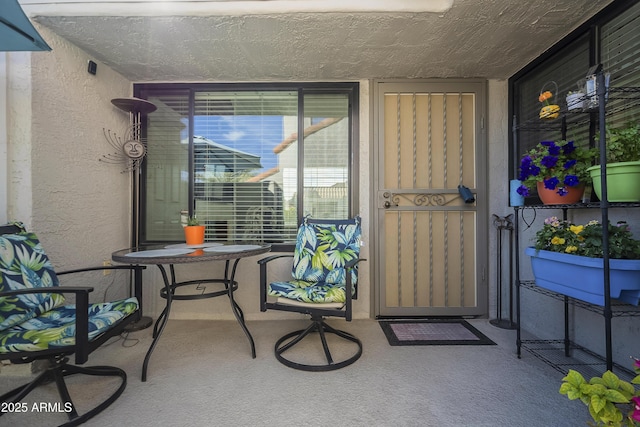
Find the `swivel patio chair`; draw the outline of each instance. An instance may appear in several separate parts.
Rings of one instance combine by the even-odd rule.
[[[261,311],[272,310],[279,310],[302,313],[311,315],[311,324],[305,329],[288,333],[277,341],[275,347],[275,356],[281,363],[292,368],[308,371],[328,371],[342,368],[355,362],[362,355],[362,344],[359,339],[347,332],[335,329],[323,320],[327,316],[344,318],[347,322],[352,320],[352,302],[357,296],[357,267],[359,262],[361,227],[360,217],[348,220],[318,220],[307,217],[299,227],[294,255],[274,255],[259,260],[260,276]],[[325,354],[321,362],[310,363],[299,356],[295,357],[285,357],[285,353],[301,342],[312,333],[318,333]],[[284,257],[293,257],[292,280],[281,282],[267,282],[267,266],[271,261]],[[326,334],[337,337],[337,341],[341,348],[341,355],[348,354],[335,361],[330,349]]]
[[[81,424],[105,409],[122,394],[126,386],[126,373],[119,368],[107,366],[79,367],[88,360],[88,355],[109,339],[122,333],[127,324],[139,318],[138,298],[134,297],[111,302],[89,304],[89,295],[94,289],[88,286],[60,286],[58,275],[90,271],[100,272],[105,269],[127,269],[134,270],[136,279],[140,281],[142,266],[102,266],[56,273],[35,234],[27,232],[20,223],[0,226],[0,360],[9,360],[13,363],[28,363],[39,360],[46,360],[46,368],[31,381],[0,396],[0,403],[3,407],[26,407],[17,404],[38,386],[55,382],[61,400],[57,406],[61,412],[66,412],[69,420],[64,426],[71,426]],[[74,374],[83,374],[94,376],[119,377],[115,391],[93,408],[81,415],[78,412],[64,378]],[[64,294],[75,295],[75,304],[65,304]],[[74,382],[74,388],[81,394],[82,383]],[[69,364],[69,356],[75,354],[75,365]]]

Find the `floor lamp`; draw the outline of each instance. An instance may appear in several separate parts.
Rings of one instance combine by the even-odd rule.
[[[139,244],[140,218],[140,181],[141,171],[140,167],[147,153],[145,141],[142,137],[141,128],[141,122],[142,116],[153,112],[158,108],[152,103],[142,99],[132,97],[111,99],[112,104],[121,110],[129,113],[130,125],[123,138],[109,131],[105,131],[105,136],[112,146],[117,150],[114,154],[103,156],[103,160],[114,163],[122,162],[126,165],[125,172],[130,171],[132,175],[132,213],[131,236],[131,247],[137,248]],[[141,315],[140,319],[132,323],[127,327],[126,331],[134,331],[148,328],[153,323],[150,317]],[[142,280],[141,273],[133,279],[135,295],[142,295]],[[142,301],[140,301],[140,313],[142,313]]]

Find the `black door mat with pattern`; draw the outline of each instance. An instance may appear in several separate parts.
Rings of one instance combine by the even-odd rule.
[[[391,346],[430,345],[496,345],[494,342],[471,325],[467,321],[460,319],[421,319],[417,320],[400,320],[378,321],[388,341]]]

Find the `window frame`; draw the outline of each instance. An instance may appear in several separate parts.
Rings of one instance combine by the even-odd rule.
[[[189,126],[189,189],[190,213],[192,212],[195,195],[194,188],[193,142],[194,130],[194,100],[196,92],[219,92],[294,91],[298,92],[297,123],[298,140],[297,167],[297,186],[299,194],[303,194],[304,162],[304,96],[318,94],[346,94],[348,99],[348,115],[350,122],[348,141],[348,206],[349,218],[354,216],[358,213],[359,187],[359,82],[329,82],[307,83],[291,82],[289,83],[144,83],[134,84],[133,92],[135,97],[143,99],[161,94],[182,93],[188,96]],[[133,175],[133,217],[132,244],[144,246],[171,242],[148,239],[146,235],[146,200],[147,196],[146,181],[147,175],[146,162],[143,162],[140,172]],[[282,243],[272,243],[272,250],[279,252],[293,252],[296,242],[284,242]],[[303,196],[297,199],[297,221],[298,227],[303,220]],[[141,118],[141,131],[143,138],[146,137],[146,116]]]

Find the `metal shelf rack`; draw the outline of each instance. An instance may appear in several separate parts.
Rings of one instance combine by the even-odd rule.
[[[608,223],[608,209],[613,208],[640,208],[640,203],[611,203],[607,201],[606,172],[602,171],[602,201],[565,205],[543,205],[514,207],[515,213],[514,229],[515,239],[515,270],[516,304],[517,316],[516,321],[517,337],[516,342],[518,359],[523,348],[533,355],[566,375],[569,368],[579,371],[587,377],[601,375],[604,370],[614,370],[623,378],[629,380],[633,377],[633,372],[626,368],[613,363],[612,350],[612,317],[623,317],[640,316],[640,307],[613,302],[610,297],[610,280],[608,272],[609,257],[605,254],[604,293],[604,306],[593,305],[573,298],[537,287],[533,281],[520,281],[519,211],[526,209],[561,209],[565,220],[569,209],[597,209],[601,212],[603,225]],[[599,131],[600,162],[605,170],[605,131],[606,115],[628,107],[629,103],[624,100],[640,100],[640,88],[609,88],[606,93],[604,75],[600,71],[597,76],[598,82],[597,94],[599,101],[598,109],[576,113],[565,111],[561,111],[562,117],[557,123],[535,123],[531,121],[517,125],[514,117],[514,141],[517,141],[517,130],[556,130],[561,132],[563,139],[566,135],[567,127],[595,120],[601,124]],[[539,293],[562,302],[564,306],[564,338],[556,340],[543,340],[532,337],[524,337],[521,328],[521,289]],[[570,337],[569,316],[570,307],[576,307],[603,316],[605,323],[605,357],[601,356],[571,341]],[[605,226],[605,235],[603,239],[604,253],[608,254],[608,238]],[[611,108],[606,112],[607,96]],[[631,105],[637,105],[637,101],[633,101]],[[621,102],[611,102],[614,100],[622,100]]]

